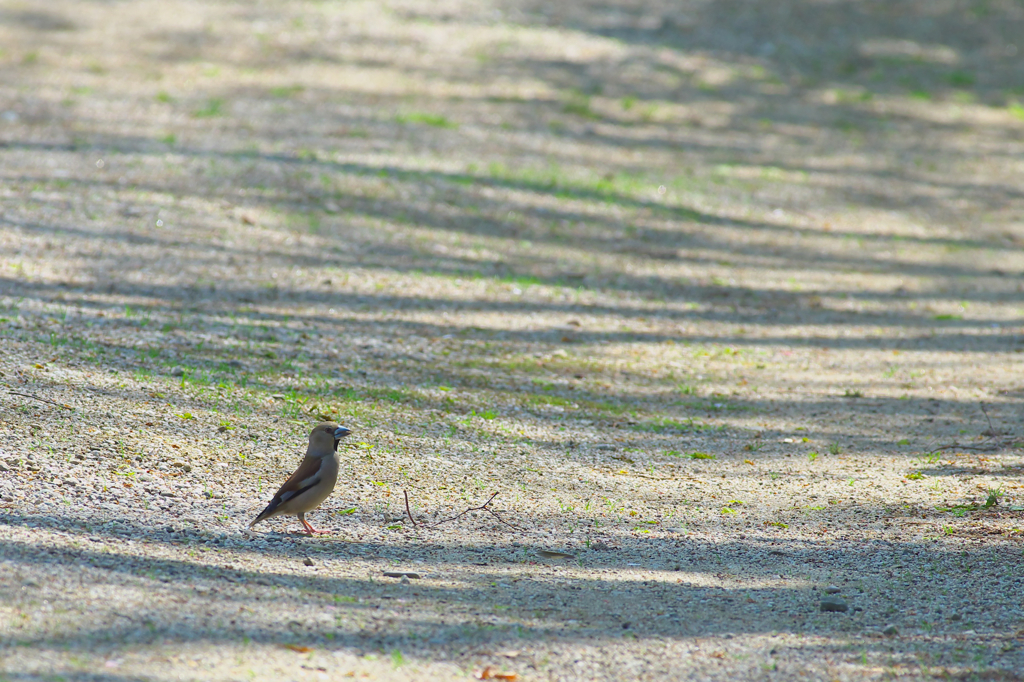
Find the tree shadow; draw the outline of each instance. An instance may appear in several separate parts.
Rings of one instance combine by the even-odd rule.
[[[581,550],[577,555],[581,570],[568,581],[561,569],[535,558],[547,545],[511,534],[484,547],[467,548],[457,541],[426,537],[417,546],[396,547],[385,542],[335,543],[280,537],[273,542],[248,539],[230,532],[218,536],[181,527],[168,535],[129,519],[97,529],[76,521],[33,518],[4,512],[0,520],[10,527],[58,529],[73,540],[48,548],[9,539],[2,542],[2,552],[18,577],[0,589],[7,601],[26,589],[44,599],[60,589],[45,583],[68,564],[80,567],[79,582],[95,588],[125,584],[148,595],[146,602],[102,605],[95,610],[91,623],[63,633],[21,637],[19,643],[36,651],[86,651],[104,641],[112,651],[148,646],[182,645],[199,640],[217,645],[300,643],[327,651],[388,652],[396,649],[432,661],[459,660],[466,655],[458,643],[470,633],[475,644],[512,647],[531,643],[618,639],[612,632],[625,630],[636,640],[680,641],[686,638],[816,631],[856,635],[878,630],[895,616],[898,622],[914,620],[929,623],[928,634],[917,637],[922,647],[936,646],[958,632],[981,630],[994,655],[1013,608],[1011,596],[950,621],[938,595],[903,589],[913,576],[938,564],[954,568],[946,581],[956,585],[968,575],[998,580],[1015,560],[998,547],[977,547],[936,540],[907,543],[869,541],[856,546],[778,536],[716,542],[682,537],[649,537],[640,549]],[[314,555],[317,566],[306,574],[220,566],[214,557],[216,547],[233,547],[245,553],[295,561]],[[356,577],[338,568],[369,557],[386,558],[404,567],[413,558],[422,577],[407,585],[379,576]],[[853,570],[859,579],[840,588],[851,610],[846,614],[820,613],[820,579],[831,570]],[[195,560],[140,555],[125,542],[130,539],[175,549],[190,548]],[[858,650],[889,650],[884,639],[856,641]],[[506,567],[525,567],[530,579],[507,582]],[[656,617],[648,618],[641,602],[653,599],[662,605]],[[744,558],[752,552],[772,557],[771,564],[752,565]],[[626,569],[633,574],[604,578],[604,568]],[[767,610],[769,614],[754,631],[750,615]],[[879,518],[882,509],[862,508],[864,517]],[[596,600],[579,600],[575,593],[598,595]],[[389,609],[401,603],[408,605],[397,613]],[[538,517],[532,525],[542,527],[548,522]],[[480,613],[495,613],[480,622]],[[914,519],[920,510],[907,510]]]

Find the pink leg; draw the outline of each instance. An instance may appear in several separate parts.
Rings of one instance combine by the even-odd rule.
[[[332,531],[322,530],[318,530],[314,529],[304,517],[303,515],[298,518],[303,525],[307,533],[311,535],[316,534],[330,534]]]

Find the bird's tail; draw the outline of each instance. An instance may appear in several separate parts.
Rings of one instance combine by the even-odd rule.
[[[264,520],[273,516],[278,506],[276,503],[272,502],[249,524],[250,528],[259,522]]]

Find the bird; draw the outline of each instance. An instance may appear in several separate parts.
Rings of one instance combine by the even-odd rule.
[[[350,434],[350,429],[332,422],[322,422],[312,429],[305,457],[294,472],[276,493],[268,505],[250,524],[250,528],[261,521],[281,515],[296,515],[308,534],[329,534],[331,531],[315,530],[305,518],[305,514],[313,510],[329,497],[336,484],[339,472],[338,445],[343,438]]]

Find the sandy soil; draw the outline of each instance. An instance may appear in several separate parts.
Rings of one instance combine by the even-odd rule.
[[[511,2],[238,2],[0,2],[0,680],[470,679],[504,673],[525,680],[1021,679],[1024,668],[1024,434],[1021,429],[1024,302],[1024,7],[1018,2]],[[287,519],[245,528],[300,459],[310,425],[325,417],[350,426],[339,487],[310,520],[333,535],[307,538]]]

